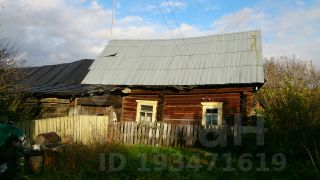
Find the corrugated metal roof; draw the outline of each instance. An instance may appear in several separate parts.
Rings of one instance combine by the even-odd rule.
[[[45,85],[64,84],[80,84],[80,83],[84,78],[88,72],[90,67],[93,62],[93,60],[87,59],[83,59],[85,60],[76,61],[71,63],[67,63],[54,65],[49,65],[37,67],[34,67],[26,68],[22,71],[24,71],[25,77],[22,81],[22,83],[27,84],[31,86],[41,86]]]
[[[90,66],[94,60],[86,59],[77,61],[70,63],[59,64],[55,65],[51,65],[36,67],[25,68],[23,69],[25,76],[20,82],[25,86],[24,91],[34,94],[39,95],[71,95],[89,93],[99,91],[102,87],[89,85],[80,84],[81,82],[87,74]]]
[[[110,91],[108,90],[114,89],[110,86],[98,86],[94,85],[74,84],[58,84],[56,85],[51,85],[47,86],[45,85],[43,86],[33,87],[26,89],[26,91],[37,96],[44,96],[42,95],[49,96],[69,96],[76,95],[89,94],[99,92]]]
[[[90,71],[82,82],[84,84],[119,85],[208,85],[231,84],[256,83],[264,83],[261,39],[261,35],[260,31],[250,31],[237,33],[217,35],[202,37],[173,40],[112,40],[99,55],[90,68]]]

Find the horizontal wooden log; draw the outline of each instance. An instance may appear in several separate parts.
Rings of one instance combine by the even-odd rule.
[[[200,99],[204,97],[221,98],[238,98],[240,97],[240,93],[217,93],[215,94],[195,94],[183,95],[185,94],[177,95],[167,95],[165,96],[167,100],[177,100],[186,98],[191,99],[197,99],[201,98]]]
[[[177,95],[186,94],[199,94],[214,93],[218,93],[237,92],[241,92],[245,91],[252,92],[254,86],[249,86],[247,87],[222,87],[216,88],[200,89],[196,89],[189,91],[171,91],[167,90],[163,91],[155,90],[156,91],[150,90],[145,90],[137,89],[133,89],[131,92],[132,95],[139,95],[137,94],[146,95],[165,94]]]

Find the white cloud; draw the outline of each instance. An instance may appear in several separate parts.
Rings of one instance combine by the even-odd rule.
[[[160,5],[160,7],[166,8],[170,8],[171,6],[171,8],[180,9],[184,9],[187,5],[185,3],[178,1],[165,1],[167,2],[162,2]]]
[[[95,58],[98,49],[91,47],[101,46],[107,43],[106,35],[110,25],[110,11],[103,8],[97,3],[93,1],[88,8],[82,8],[74,3],[69,5],[66,1],[60,0],[18,0],[14,1],[4,1],[4,8],[1,12],[1,36],[12,40],[20,47],[20,51],[24,54],[24,58],[33,65],[48,64],[58,63],[77,60],[83,58]]]
[[[254,10],[250,8],[245,8],[233,13],[227,14],[216,20],[212,23],[214,33],[221,33],[230,32],[245,31],[255,29],[259,29],[260,27],[270,23],[266,21],[266,16],[265,14],[261,12],[257,12]]]
[[[52,64],[74,61],[84,58],[95,58],[107,43],[110,38],[111,11],[95,1],[86,1],[90,6],[83,6],[82,0],[24,0],[8,1],[0,0],[0,5],[5,5],[4,9],[0,10],[0,16],[1,28],[0,33],[1,37],[6,37],[14,42],[19,46],[23,56],[28,61],[33,65]],[[298,57],[306,59],[313,59],[318,64],[320,64],[319,54],[320,50],[320,38],[319,34],[320,24],[320,7],[319,4],[310,8],[302,8],[298,10],[287,10],[276,16],[269,15],[267,11],[261,12],[251,8],[245,8],[229,14],[226,14],[212,22],[211,29],[203,30],[189,24],[183,23],[177,28],[168,30],[167,26],[148,21],[139,16],[127,16],[117,19],[113,31],[113,39],[179,38],[183,37],[200,36],[204,35],[260,29],[262,30],[264,56],[279,56],[286,55],[290,56],[294,54]]]
[[[172,8],[173,12],[175,10],[184,10],[187,6],[187,4],[180,1],[169,1],[161,2],[161,3],[157,0],[158,1],[154,1],[154,3],[149,5],[144,8],[140,9],[143,11],[151,12],[157,9],[158,12],[160,7],[160,11],[163,13],[170,13]]]
[[[96,1],[91,1],[88,7],[81,6],[84,1],[78,0],[65,1],[63,0],[27,0],[5,1],[0,0],[4,4],[5,8],[0,11],[1,23],[1,36],[10,39],[15,42],[20,48],[21,53],[30,65],[34,65],[53,64],[78,60],[84,58],[95,58],[107,43],[110,38],[111,12]],[[158,38],[166,38],[179,37],[175,30],[169,31],[165,26],[145,21],[142,17],[136,16],[127,16],[123,18],[117,19],[113,32],[113,39],[120,39],[127,38],[131,39]],[[199,33],[194,27],[185,24],[181,26],[181,31],[186,31],[191,34]],[[178,3],[169,2],[176,6],[183,6]]]
[[[320,58],[319,54],[320,50],[320,40],[319,35],[320,23],[320,16],[319,5],[307,8],[296,10],[284,10],[276,17],[266,13],[257,11],[251,8],[245,8],[233,13],[227,14],[216,20],[212,24],[214,33],[219,33],[243,31],[258,29],[262,30],[264,56],[268,57],[275,56],[290,56],[294,54],[298,57],[304,59],[312,59],[316,64],[320,64]]]

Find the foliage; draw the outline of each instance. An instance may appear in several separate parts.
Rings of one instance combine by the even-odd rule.
[[[166,147],[154,147],[139,145],[92,144],[88,145],[78,144],[73,144],[65,151],[59,155],[59,161],[55,168],[46,168],[39,174],[24,174],[19,178],[26,179],[258,179],[298,179],[302,178],[313,179],[320,177],[311,169],[311,163],[292,160],[283,171],[275,171],[268,155],[265,166],[270,169],[263,171],[259,171],[255,169],[261,167],[261,163],[259,159],[252,159],[252,170],[246,171],[239,168],[239,164],[248,162],[248,159],[240,162],[240,156],[233,154],[227,161],[223,153],[218,153],[214,164],[210,164],[213,162],[211,154],[216,152],[197,149],[181,149]],[[108,171],[109,167],[108,158],[111,153],[115,153],[123,155],[126,162],[123,170],[110,172]],[[160,154],[165,157],[166,166],[160,170],[155,170],[164,164],[154,162],[155,157]],[[106,162],[106,171],[100,171],[100,154],[105,152]],[[176,161],[179,156],[183,157],[184,168],[179,169],[179,163]],[[227,165],[235,169],[232,170],[226,170]],[[212,168],[208,169],[209,165],[213,165]],[[224,153],[229,153],[229,151],[225,151]],[[145,169],[139,171],[139,168]],[[197,162],[200,166],[196,166]]]
[[[24,88],[17,82],[22,78],[24,74],[20,67],[22,66],[23,62],[18,62],[18,57],[19,53],[15,45],[13,45],[7,40],[0,40],[0,118],[5,117],[10,120],[16,120],[29,119],[32,114],[32,108],[24,104],[24,100],[25,94],[21,90]]]
[[[277,146],[283,148],[281,149],[287,152],[298,152],[304,149],[302,144],[310,144],[313,138],[319,138],[320,116],[320,71],[309,61],[304,61],[298,60],[294,57],[290,58],[286,57],[281,57],[277,59],[273,58],[267,59],[264,66],[266,82],[262,89],[258,92],[258,99],[265,107],[264,112],[267,122],[267,127],[269,128],[269,132],[273,139],[273,141],[279,143]]]

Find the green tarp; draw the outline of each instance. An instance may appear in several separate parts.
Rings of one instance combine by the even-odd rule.
[[[12,138],[16,138],[23,137],[24,135],[24,134],[23,130],[14,126],[13,125],[0,123],[0,147],[2,147],[6,143],[8,139]]]

